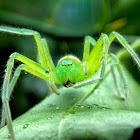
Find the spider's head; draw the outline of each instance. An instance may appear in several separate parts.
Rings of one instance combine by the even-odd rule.
[[[71,85],[76,83],[81,69],[79,68],[81,68],[80,61],[79,59],[73,56],[69,55],[70,56],[66,56],[60,59],[56,67],[55,72],[56,76],[63,85],[67,87],[71,86]]]
[[[64,68],[68,66],[70,67],[73,66],[74,63],[73,60],[69,59],[64,59],[60,61],[60,65]]]

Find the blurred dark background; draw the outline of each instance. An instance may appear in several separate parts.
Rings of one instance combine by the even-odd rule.
[[[46,38],[47,40],[52,58],[56,66],[59,59],[63,56],[67,54],[73,54],[81,59],[82,59],[84,37],[87,35],[91,35],[97,40],[102,32],[109,34],[110,32],[114,30],[120,33],[125,36],[127,42],[131,44],[134,41],[139,38],[140,34],[140,0],[42,0],[38,1],[30,0],[13,0],[15,1],[7,0],[0,0],[0,25],[16,27],[21,28],[27,28],[35,30],[39,32],[41,36]],[[47,82],[33,76],[24,72],[23,71],[17,83],[10,102],[11,110],[13,119],[20,115],[40,101],[45,97],[51,93],[50,89]],[[36,44],[33,37],[16,35],[0,32],[0,85],[2,85],[4,72],[9,55],[14,52],[18,52],[24,55],[33,60],[37,61],[38,56]],[[134,64],[130,58],[130,62],[125,62],[125,58],[122,64],[125,64],[128,69],[139,83],[139,78],[137,68]],[[111,47],[110,51],[116,53],[121,47],[118,42],[115,41],[112,45],[116,47]],[[15,65],[14,69],[21,63],[17,62]]]

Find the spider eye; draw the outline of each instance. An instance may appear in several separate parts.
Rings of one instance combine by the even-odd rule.
[[[71,65],[72,67],[73,62],[69,60],[68,62],[68,66]]]
[[[50,72],[49,71],[45,71],[46,74]]]
[[[68,59],[70,60],[65,59],[60,62],[61,66],[72,66],[74,64],[73,61],[73,60]]]

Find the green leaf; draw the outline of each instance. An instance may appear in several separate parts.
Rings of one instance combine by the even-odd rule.
[[[61,95],[59,96],[53,94],[43,100],[43,101],[27,112],[13,121],[13,125],[15,134],[17,140],[27,139],[28,140],[45,140],[47,139],[52,140],[56,140],[89,139],[99,139],[122,140],[126,140],[130,138],[132,134],[134,129],[140,126],[140,103],[139,101],[140,97],[139,90],[140,92],[140,87],[139,85],[132,76],[126,69],[124,69],[128,84],[129,91],[128,100],[130,110],[125,110],[125,104],[123,100],[116,96],[116,91],[113,82],[112,76],[109,71],[108,74],[101,84],[99,84],[97,89],[94,92],[93,89],[96,85],[95,84],[82,87],[78,89],[68,88],[61,88],[60,91]],[[3,127],[0,131],[0,138],[3,140],[9,139],[8,131],[7,127]],[[83,96],[87,96],[87,98],[83,100]],[[86,95],[90,93],[90,97]]]

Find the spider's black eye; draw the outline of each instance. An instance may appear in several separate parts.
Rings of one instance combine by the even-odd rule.
[[[72,61],[68,61],[68,66],[72,66],[73,62]]]
[[[45,71],[45,73],[49,73],[49,71]]]

